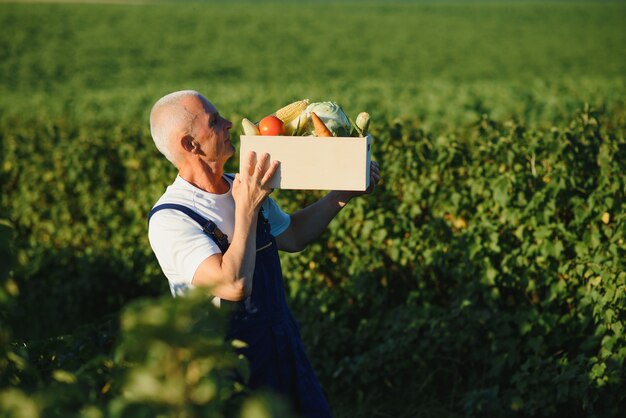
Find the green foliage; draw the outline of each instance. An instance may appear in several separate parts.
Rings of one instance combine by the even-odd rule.
[[[115,416],[123,417],[148,416],[215,417],[224,416],[224,406],[233,395],[243,390],[242,385],[233,381],[233,374],[241,375],[245,382],[245,363],[237,357],[224,340],[226,320],[225,313],[212,306],[209,297],[195,294],[196,301],[192,298],[174,299],[168,296],[158,304],[151,301],[138,302],[125,309],[121,319],[122,339],[116,356],[120,363],[130,366],[122,381],[120,391],[123,397],[111,404]]]
[[[626,34],[622,29],[624,4],[607,2],[601,4],[532,2],[449,2],[445,4],[401,2],[266,2],[223,4],[218,2],[140,6],[116,5],[0,4],[0,52],[0,112],[24,118],[74,115],[83,125],[88,120],[109,120],[113,125],[140,120],[144,126],[150,104],[162,94],[184,88],[196,88],[206,93],[224,113],[234,119],[259,117],[292,99],[338,100],[352,118],[365,109],[377,120],[406,116],[426,127],[440,127],[469,122],[488,110],[496,119],[514,117],[534,124],[563,122],[586,100],[598,107],[606,105],[623,110],[626,63],[618,47],[626,42]]]
[[[2,125],[7,133],[3,141],[5,178],[3,185],[2,206],[10,210],[17,233],[17,257],[16,276],[22,280],[20,302],[15,312],[15,331],[23,337],[44,336],[60,331],[56,321],[62,319],[65,333],[75,325],[95,320],[120,308],[124,302],[140,294],[156,294],[166,287],[161,281],[152,280],[162,286],[149,286],[149,281],[161,274],[157,266],[149,264],[153,257],[146,236],[145,214],[150,208],[150,198],[162,191],[153,176],[168,171],[167,162],[157,162],[143,170],[141,161],[158,160],[156,153],[149,145],[146,133],[137,126],[120,128],[110,124],[80,127],[75,123],[63,120],[43,121],[35,125],[23,126],[17,118]],[[56,317],[38,318],[27,313],[35,305],[43,312],[56,312]],[[43,290],[40,285],[43,281],[49,285]],[[153,185],[140,188],[141,183]],[[17,200],[9,196],[20,196]]]
[[[295,99],[336,100],[353,118],[364,109],[372,114],[373,156],[381,164],[384,180],[374,195],[353,200],[319,240],[302,253],[282,256],[290,302],[301,322],[306,347],[338,417],[373,416],[617,416],[624,407],[626,211],[625,78],[623,4],[508,2],[396,2],[283,2],[135,5],[0,4],[0,219],[0,267],[0,416],[85,417],[188,416],[290,416],[284,404],[272,394],[248,394],[230,378],[233,371],[245,366],[222,338],[225,317],[202,296],[172,300],[147,240],[146,214],[176,173],[154,148],[146,121],[151,103],[166,92],[193,87],[206,94],[236,127],[243,116],[256,119]],[[289,212],[321,197],[321,192],[276,191],[273,196]],[[237,171],[237,154],[226,169]]]
[[[5,357],[17,364],[19,371],[8,384],[22,389],[0,387],[0,416],[17,417],[66,417],[70,416],[123,418],[128,417],[211,417],[238,416],[242,418],[265,417],[290,417],[290,411],[282,399],[271,393],[248,393],[243,385],[247,378],[247,364],[243,356],[236,354],[233,348],[242,342],[224,340],[227,314],[213,306],[206,294],[199,292],[184,298],[139,299],[127,305],[121,314],[119,328],[111,321],[97,328],[83,327],[70,335],[28,344],[21,357],[11,353]]]
[[[323,245],[316,245],[303,254],[284,258],[288,278],[300,284],[292,290],[304,333],[328,388],[341,399],[352,396],[344,388],[360,388],[356,399],[375,397],[374,404],[404,393],[407,382],[415,382],[410,388],[426,398],[442,398],[442,404],[457,403],[465,416],[518,412],[530,415],[555,416],[567,412],[575,415],[616,416],[624,400],[624,328],[626,277],[626,219],[624,215],[626,144],[623,135],[611,130],[605,116],[586,108],[567,126],[543,132],[529,130],[513,122],[499,123],[484,117],[460,137],[453,134],[433,137],[403,122],[377,132],[374,150],[386,179],[375,198],[353,202],[332,226]]]
[[[7,220],[0,219],[0,310],[0,318],[5,325],[7,321],[6,313],[7,308],[13,304],[13,298],[20,292],[10,274],[13,267],[14,258],[12,244],[13,229],[11,224]],[[0,328],[0,333],[4,332]]]

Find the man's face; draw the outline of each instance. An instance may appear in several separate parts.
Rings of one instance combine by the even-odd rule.
[[[231,122],[220,115],[216,108],[205,98],[201,96],[192,98],[185,105],[186,109],[195,116],[192,122],[191,135],[200,147],[199,154],[208,161],[225,163],[234,153],[234,147],[231,142],[230,137]]]

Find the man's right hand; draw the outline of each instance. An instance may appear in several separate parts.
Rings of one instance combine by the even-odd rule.
[[[279,165],[279,161],[269,162],[270,156],[266,153],[261,156],[258,160],[255,152],[251,151],[248,155],[243,168],[240,174],[236,174],[233,184],[233,196],[235,203],[236,210],[243,210],[247,213],[256,214],[259,210],[263,202],[272,191],[268,184],[269,181],[275,173]]]
[[[235,226],[229,249],[223,254],[214,254],[203,261],[198,268],[193,278],[192,283],[197,286],[211,286],[214,295],[223,299],[233,301],[239,301],[251,295],[256,256],[256,227],[258,212],[263,202],[272,191],[267,184],[278,167],[278,161],[274,161],[269,165],[269,155],[265,154],[257,161],[256,154],[252,151],[248,156],[241,174],[237,174],[233,183],[232,195],[235,201]]]

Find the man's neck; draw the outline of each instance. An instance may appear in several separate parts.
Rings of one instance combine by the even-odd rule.
[[[230,187],[227,181],[223,177],[223,166],[212,165],[203,163],[203,164],[196,166],[185,165],[179,169],[179,176],[194,186],[209,193],[218,194],[227,193]]]

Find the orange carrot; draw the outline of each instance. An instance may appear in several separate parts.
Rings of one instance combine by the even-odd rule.
[[[332,132],[328,129],[322,120],[313,112],[311,112],[311,117],[313,121],[315,133],[317,137],[331,137],[333,136]]]

